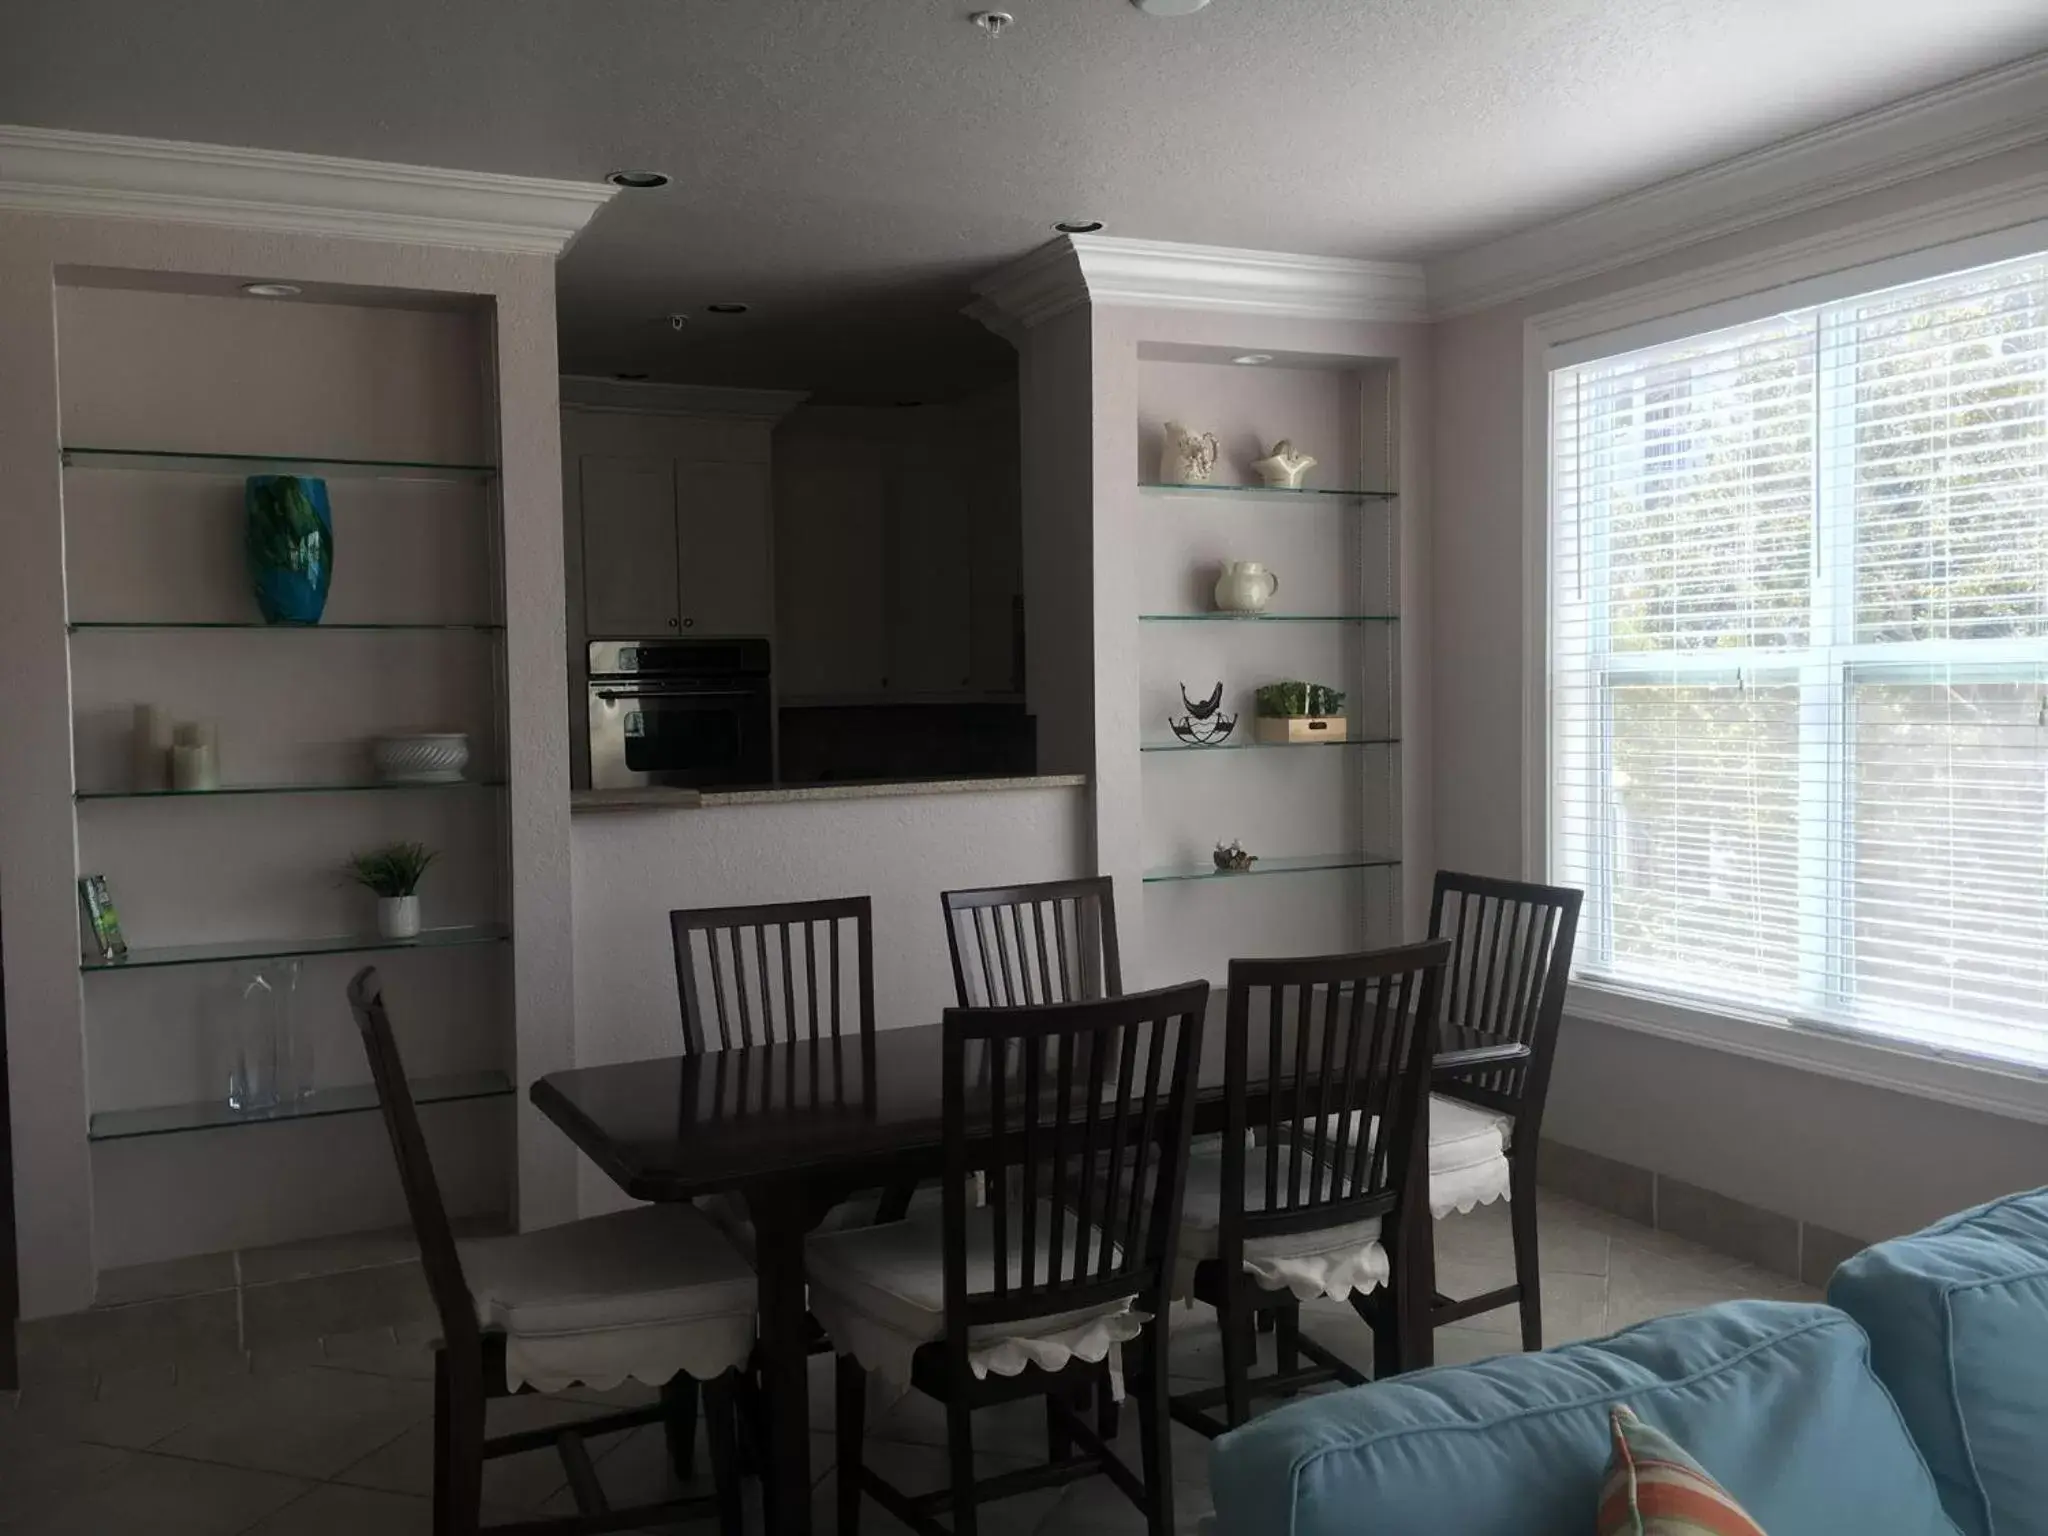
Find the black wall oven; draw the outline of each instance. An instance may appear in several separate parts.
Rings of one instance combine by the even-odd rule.
[[[773,779],[770,648],[765,638],[689,639],[665,638],[590,642],[588,683],[590,778],[593,789],[648,787],[708,788],[765,784]]]

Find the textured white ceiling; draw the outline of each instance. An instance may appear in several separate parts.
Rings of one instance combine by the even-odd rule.
[[[0,121],[559,177],[647,164],[676,178],[668,190],[619,196],[566,258],[561,278],[564,365],[578,371],[796,387],[869,398],[931,397],[1008,368],[1007,349],[957,314],[971,278],[1043,241],[1061,217],[1100,217],[1115,235],[1339,255],[1405,258],[1456,248],[2048,46],[2048,0],[1224,0],[1185,20],[1149,19],[1122,0],[1002,0],[1018,21],[998,42],[981,35],[958,0],[328,0],[0,0]],[[703,316],[701,305],[731,298],[756,306],[740,321]],[[700,311],[680,336],[658,318],[674,309]]]

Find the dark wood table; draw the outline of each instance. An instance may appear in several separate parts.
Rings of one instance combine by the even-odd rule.
[[[755,1232],[761,1363],[767,1400],[770,1528],[779,1536],[808,1536],[810,1520],[809,1428],[804,1241],[829,1209],[850,1194],[939,1173],[942,1133],[941,1026],[934,1024],[827,1041],[778,1044],[564,1071],[541,1078],[531,1087],[531,1101],[627,1194],[642,1201],[684,1201],[712,1193],[737,1192],[745,1199]],[[1526,1046],[1462,1029],[1448,1033],[1434,1062],[1439,1079],[1478,1072],[1527,1057]],[[1197,1130],[1215,1130],[1222,1111],[1224,1031],[1205,1029],[1197,1114]],[[1417,1261],[1403,1275],[1427,1299],[1435,1286],[1426,1238],[1401,1245]]]

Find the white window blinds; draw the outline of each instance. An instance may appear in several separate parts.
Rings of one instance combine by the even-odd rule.
[[[1888,1036],[1940,1051],[2048,1069],[2048,259],[2028,259],[1826,306],[1552,373],[1549,854],[1553,878],[1586,888],[1579,975],[1740,1012]]]

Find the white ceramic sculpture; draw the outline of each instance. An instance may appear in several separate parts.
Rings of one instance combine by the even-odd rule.
[[[1226,612],[1249,613],[1263,612],[1280,587],[1277,575],[1257,561],[1230,561],[1224,563],[1214,590],[1215,601],[1218,609]]]
[[[1268,457],[1255,461],[1252,466],[1268,487],[1300,490],[1302,477],[1319,462],[1311,455],[1294,453],[1291,442],[1283,439],[1276,444]]]
[[[1161,482],[1171,484],[1201,484],[1210,480],[1219,457],[1219,446],[1214,434],[1196,434],[1175,421],[1164,423],[1159,474]]]

